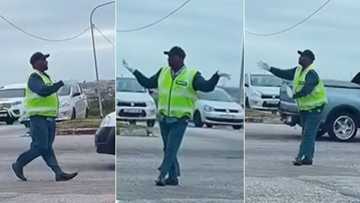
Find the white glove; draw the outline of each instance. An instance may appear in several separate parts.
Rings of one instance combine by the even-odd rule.
[[[267,71],[271,71],[269,70],[271,69],[269,65],[263,61],[259,61],[257,64],[259,68],[263,69]]]
[[[227,73],[223,73],[218,71],[216,73],[218,74],[220,78],[223,77],[229,80],[231,79],[231,75]]]
[[[136,70],[130,67],[129,66],[125,59],[123,59],[122,62],[123,65],[129,72],[134,73],[135,71]]]

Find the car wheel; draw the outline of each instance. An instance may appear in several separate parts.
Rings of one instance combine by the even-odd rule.
[[[213,125],[208,123],[206,123],[206,127],[211,128],[213,127]]]
[[[242,128],[242,125],[233,125],[233,127],[232,125],[233,129],[237,130]]]
[[[71,120],[77,119],[76,118],[76,111],[74,107],[71,115]]]
[[[89,110],[90,109],[86,108],[85,113],[85,118],[88,118]]]
[[[24,122],[24,124],[22,124],[26,127],[24,128],[30,128],[30,122]]]
[[[327,133],[327,131],[324,127],[320,127],[317,133],[317,138],[320,138]]]
[[[12,125],[13,124],[15,120],[9,119],[11,120],[6,120],[6,124],[8,125]]]
[[[347,112],[338,112],[331,116],[329,120],[329,127],[328,132],[330,137],[335,140],[338,141],[349,141],[355,137],[357,133],[358,125],[356,121],[356,117],[352,114]]]
[[[202,127],[204,124],[201,119],[201,116],[199,111],[196,111],[194,115],[194,116],[193,120],[196,127]]]
[[[147,127],[154,127],[155,123],[155,120],[148,120],[147,123]]]

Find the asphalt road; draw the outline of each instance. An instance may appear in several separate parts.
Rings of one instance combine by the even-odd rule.
[[[115,199],[115,160],[114,156],[97,154],[95,151],[93,135],[69,136],[57,136],[55,140],[55,152],[59,162],[63,169],[67,172],[79,171],[79,175],[73,180],[66,182],[55,182],[53,174],[41,158],[36,159],[27,166],[24,172],[28,179],[27,183],[17,179],[10,168],[11,163],[15,160],[18,155],[29,147],[30,137],[24,137],[25,131],[24,127],[20,125],[16,125],[10,126],[0,125],[0,202],[10,203],[27,202],[46,203],[50,202],[55,203],[75,203],[79,202],[96,203],[114,203]]]
[[[156,129],[153,137],[135,136],[119,136],[117,140],[117,198],[122,202],[147,202],[151,203],[172,202],[182,203],[191,202],[197,203],[206,202],[240,202],[243,198],[243,130],[233,130],[230,128],[218,127],[217,129],[195,128],[191,127],[187,129],[179,156],[182,172],[180,179],[180,186],[173,186],[159,187],[155,186],[154,181],[158,175],[157,169],[162,159],[162,144],[160,135]]]
[[[245,175],[245,196],[246,202],[350,202],[360,202],[360,135],[352,143],[342,143],[331,141],[327,136],[316,142],[316,149],[313,166],[293,166],[291,162],[296,155],[299,147],[301,128],[293,128],[283,125],[259,124],[252,124],[246,123]]]

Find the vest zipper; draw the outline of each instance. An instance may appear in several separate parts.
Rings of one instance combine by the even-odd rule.
[[[170,109],[171,99],[171,95],[173,87],[173,84],[176,77],[173,79],[172,80],[169,92],[168,107],[168,115],[170,118]]]

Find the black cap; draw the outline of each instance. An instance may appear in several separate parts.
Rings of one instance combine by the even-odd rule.
[[[315,56],[313,52],[311,50],[307,49],[303,51],[299,51],[299,50],[296,52],[302,56],[306,56],[310,58],[311,60],[315,60]]]
[[[170,56],[176,55],[184,59],[186,55],[184,50],[181,48],[177,46],[175,46],[171,48],[170,51],[164,51],[164,54]]]
[[[44,54],[40,52],[36,52],[31,56],[30,60],[30,64],[34,65],[35,62],[39,60],[48,58],[50,55],[48,54]]]

